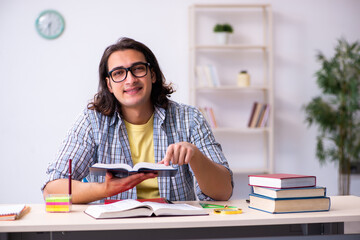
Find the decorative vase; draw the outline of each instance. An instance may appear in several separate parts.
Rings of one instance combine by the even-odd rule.
[[[224,45],[228,44],[229,40],[229,33],[225,32],[217,32],[216,35],[217,40],[218,44],[223,45]]]
[[[248,72],[244,70],[242,71],[238,74],[237,85],[240,87],[248,87],[250,84],[250,75],[247,73]]]

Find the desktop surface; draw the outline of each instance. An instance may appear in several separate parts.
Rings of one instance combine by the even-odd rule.
[[[252,226],[267,225],[298,224],[344,222],[360,222],[360,197],[352,196],[333,196],[331,199],[331,211],[323,212],[294,213],[288,214],[271,214],[255,210],[249,208],[245,200],[234,200],[226,202],[216,202],[216,204],[225,204],[238,207],[243,210],[243,214],[225,215],[214,214],[212,209],[207,209],[210,215],[202,216],[182,216],[160,217],[148,217],[96,220],[83,212],[89,205],[79,205],[73,204],[71,213],[46,213],[44,204],[30,204],[31,211],[20,219],[15,221],[4,221],[0,222],[0,232],[43,232],[59,231],[114,230],[157,229],[164,229],[187,228]],[[186,202],[186,203],[199,206],[199,202]]]

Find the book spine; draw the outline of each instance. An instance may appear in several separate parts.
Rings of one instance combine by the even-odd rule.
[[[211,120],[214,128],[217,128],[217,124],[214,112],[212,107],[209,107],[208,109]]]
[[[267,199],[275,201],[284,201],[293,200],[310,199],[324,199],[322,198],[330,199],[329,197],[323,196],[307,197],[293,197],[289,198],[291,197],[285,198],[273,198],[266,196],[254,193],[250,193],[252,194],[249,194],[249,196],[257,197],[265,199]]]
[[[248,126],[250,129],[251,125],[255,112],[257,106],[257,102],[254,102],[252,108],[250,116],[248,123]]]
[[[213,86],[217,87],[220,86],[220,82],[218,74],[216,68],[214,66],[209,64],[209,65],[206,66],[209,68],[209,69],[213,85]]]
[[[250,127],[253,128],[255,128],[258,120],[260,111],[262,107],[262,104],[261,103],[257,103],[256,109],[252,120],[251,125]]]
[[[281,212],[274,212],[268,211],[261,209],[249,206],[249,208],[257,210],[268,213],[275,214],[282,214],[295,213],[310,212],[323,212],[328,211],[330,210],[330,206],[329,209],[325,210],[317,210],[301,211],[297,211]]]
[[[203,67],[199,65],[197,66],[196,67],[196,73],[195,71],[197,78],[197,86],[199,87],[203,87],[207,86],[207,82]]]
[[[209,87],[214,87],[213,81],[214,82],[212,79],[212,76],[210,67],[206,65],[207,66],[203,66],[203,67],[207,81]]]
[[[263,118],[262,117],[261,124],[260,122],[261,127],[265,127],[266,126],[268,121],[270,108],[269,104],[266,104],[266,107]]]
[[[261,127],[261,122],[264,116],[265,111],[267,106],[267,104],[263,104],[260,110],[259,114],[255,127]]]

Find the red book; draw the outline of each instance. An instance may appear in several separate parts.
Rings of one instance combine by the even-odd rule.
[[[316,176],[303,175],[293,174],[285,174],[279,173],[281,174],[271,174],[253,175],[249,175],[249,185],[252,186],[268,187],[273,188],[281,189],[288,188],[311,187],[316,186]]]

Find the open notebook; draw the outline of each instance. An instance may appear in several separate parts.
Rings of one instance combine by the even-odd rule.
[[[30,207],[25,205],[26,204],[13,204],[9,205],[7,204],[5,205],[0,205],[0,221],[3,220],[15,220],[20,218],[24,215],[30,211]]]

